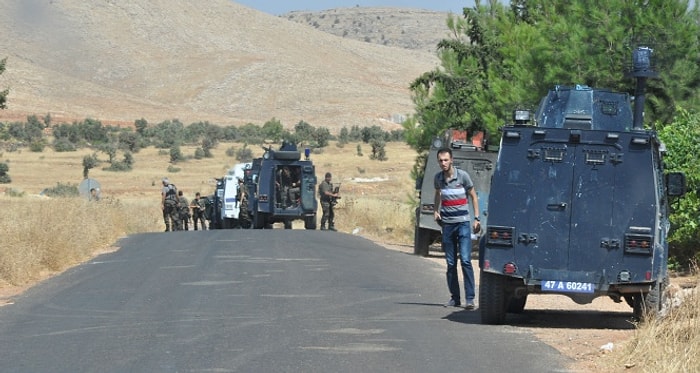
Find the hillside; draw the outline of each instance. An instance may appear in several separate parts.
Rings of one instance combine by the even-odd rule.
[[[377,124],[387,128],[397,127],[391,120],[413,112],[413,106],[407,86],[415,77],[439,65],[434,53],[380,45],[338,37],[311,27],[256,11],[227,0],[210,0],[195,2],[184,0],[110,0],[95,2],[76,0],[47,1],[35,0],[16,1],[0,0],[0,58],[8,57],[7,70],[0,78],[0,87],[9,89],[8,110],[0,111],[0,119],[20,118],[31,113],[43,116],[50,112],[55,121],[87,118],[130,123],[141,117],[153,122],[176,118],[186,123],[205,119],[218,124],[262,123],[274,117],[289,128],[301,120],[336,131],[344,126]]]
[[[446,26],[446,20],[450,13],[417,9],[352,7],[354,8],[340,8],[317,12],[310,12],[296,11],[285,14],[279,17],[310,26],[322,31],[342,37],[360,41],[426,52],[435,54],[437,43],[441,40],[450,36]]]

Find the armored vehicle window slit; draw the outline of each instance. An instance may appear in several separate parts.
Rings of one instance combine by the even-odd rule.
[[[566,151],[565,149],[557,148],[545,148],[543,149],[544,153],[544,159],[545,161],[554,162],[562,162]]]
[[[601,165],[605,164],[605,161],[607,152],[603,151],[596,151],[589,150],[585,151],[585,160],[586,164]]]

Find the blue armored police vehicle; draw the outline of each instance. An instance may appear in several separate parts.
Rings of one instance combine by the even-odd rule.
[[[293,220],[303,220],[305,229],[314,230],[317,225],[317,212],[316,187],[317,181],[314,164],[309,158],[310,153],[309,149],[305,149],[305,158],[302,160],[301,154],[297,149],[296,145],[285,142],[279,150],[274,150],[270,147],[266,147],[262,157],[254,159],[250,167],[244,171],[245,175],[244,179],[247,203],[246,209],[251,223],[251,228],[258,229],[271,228],[273,223],[283,223],[285,229],[291,229]]]
[[[480,249],[480,268],[479,305],[482,324],[504,324],[507,312],[523,312],[529,294],[563,294],[579,304],[588,304],[596,297],[607,296],[618,302],[625,301],[632,307],[635,318],[656,314],[660,309],[667,280],[667,236],[669,225],[670,198],[681,196],[685,191],[685,176],[681,173],[664,173],[664,148],[655,131],[644,129],[642,121],[645,80],[655,75],[650,64],[651,50],[646,47],[635,50],[631,75],[637,79],[633,113],[630,95],[584,86],[566,87],[558,86],[548,92],[531,119],[528,111],[515,111],[514,124],[502,127],[502,137],[489,197],[488,220]]]
[[[418,193],[419,204],[415,212],[414,241],[414,255],[428,256],[431,247],[441,236],[441,228],[434,219],[434,207],[435,199],[434,176],[441,170],[437,161],[437,151],[444,147],[451,147],[453,154],[453,163],[455,167],[467,171],[474,184],[476,190],[480,208],[481,224],[487,224],[488,215],[484,212],[488,209],[488,199],[491,179],[497,156],[496,148],[487,145],[484,131],[479,131],[469,137],[466,131],[455,130],[451,129],[434,139],[426,159],[423,177],[416,180],[416,189]]]

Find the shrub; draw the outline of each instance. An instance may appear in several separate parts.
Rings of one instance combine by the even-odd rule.
[[[71,142],[66,138],[59,138],[54,141],[53,146],[55,151],[58,152],[63,152],[76,151],[77,148],[76,145]]]
[[[44,151],[46,145],[43,140],[36,140],[38,141],[33,141],[30,145],[30,151],[35,152],[43,152],[43,149]]]
[[[241,162],[251,162],[253,158],[252,150],[251,149],[247,147],[247,143],[243,148],[239,149],[236,153],[236,159]]]
[[[55,187],[45,189],[41,194],[51,197],[79,197],[79,192],[78,185],[76,184],[64,183],[58,182]]]

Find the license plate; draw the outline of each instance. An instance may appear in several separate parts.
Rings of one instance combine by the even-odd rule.
[[[561,281],[542,281],[542,291],[562,292],[577,293],[594,293],[594,284],[590,283],[575,282]]]

